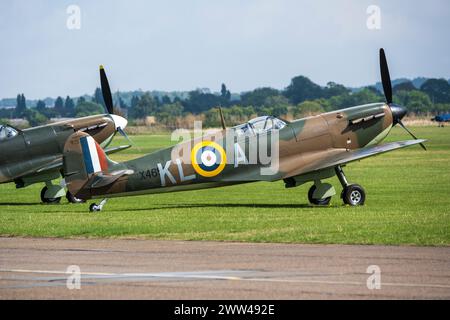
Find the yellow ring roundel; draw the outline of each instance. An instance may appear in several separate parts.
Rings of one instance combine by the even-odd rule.
[[[202,141],[195,145],[191,152],[191,162],[194,169],[198,174],[204,177],[212,177],[216,176],[222,172],[225,167],[227,161],[226,154],[225,150],[218,144],[214,142],[210,141]]]

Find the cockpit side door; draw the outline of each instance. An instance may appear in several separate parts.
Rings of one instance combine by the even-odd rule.
[[[26,159],[27,154],[25,142],[23,132],[19,131],[15,136],[7,138],[0,139],[0,165],[11,163],[15,163],[24,159]]]

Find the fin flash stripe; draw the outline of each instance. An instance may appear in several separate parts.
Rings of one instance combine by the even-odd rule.
[[[91,174],[108,170],[108,165],[105,153],[97,143],[91,136],[83,137],[80,139],[85,167],[88,174]]]

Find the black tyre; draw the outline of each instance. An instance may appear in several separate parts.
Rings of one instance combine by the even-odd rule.
[[[45,193],[46,193],[48,189],[46,186],[41,190],[41,194],[40,195],[42,203],[49,204],[56,204],[60,203],[61,199],[61,197],[53,198],[47,198],[45,197]]]
[[[85,200],[77,198],[68,191],[67,191],[66,195],[66,199],[71,203],[78,204],[87,202]]]
[[[311,204],[316,205],[320,205],[324,206],[329,205],[330,201],[331,201],[331,197],[328,197],[324,199],[314,199],[313,196],[315,189],[316,191],[316,186],[314,185],[309,189],[308,194],[308,199]]]
[[[94,203],[90,205],[89,208],[90,212],[97,212],[101,211],[101,208],[96,204]]]
[[[364,205],[366,197],[365,191],[364,190],[361,186],[356,184],[352,184],[344,188],[343,193],[342,191],[342,196],[344,203],[353,206],[360,206]]]

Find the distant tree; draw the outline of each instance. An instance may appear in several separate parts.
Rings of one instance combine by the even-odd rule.
[[[217,108],[212,108],[210,109],[203,114],[205,114],[205,118],[203,124],[205,127],[212,128],[217,128],[221,126],[221,123],[219,113],[219,109]],[[226,123],[227,119],[224,114],[225,120]]]
[[[184,107],[186,111],[196,114],[204,112],[208,110],[221,104],[222,102],[221,97],[210,93],[204,93],[198,90],[189,92],[189,98],[182,102]]]
[[[364,88],[364,89],[369,91],[376,95],[376,96],[383,97],[385,96],[378,90],[376,86],[368,86]]]
[[[332,110],[349,107],[381,101],[383,99],[380,95],[376,94],[373,90],[368,88],[365,88],[357,92],[348,94],[344,94],[337,96],[332,97],[325,102],[326,105],[328,105],[327,110]]]
[[[425,93],[418,90],[413,90],[411,91],[399,91],[394,97],[394,102],[406,107],[408,111],[416,113],[427,113],[433,110],[432,102],[429,96]]]
[[[44,114],[46,111],[46,103],[44,101],[40,100],[39,99],[36,105],[36,110],[41,113]]]
[[[338,84],[334,82],[328,82],[326,87],[323,90],[323,96],[326,98],[330,98],[330,97],[339,95],[346,94],[350,93],[350,90],[344,86],[340,84]]]
[[[104,110],[106,110],[106,106],[104,101],[102,92],[100,88],[96,88],[94,94],[93,99],[92,101],[103,106]]]
[[[170,104],[172,103],[170,97],[166,95],[165,94],[162,98],[161,102],[163,106],[164,105],[166,104]]]
[[[173,102],[176,103],[177,102],[182,103],[182,99],[181,98],[177,96],[177,97],[174,98]]]
[[[79,97],[76,104],[79,105],[77,104],[81,104],[87,101],[86,100],[82,95],[81,97]]]
[[[27,109],[25,112],[24,116],[27,121],[29,122],[30,126],[37,126],[45,124],[48,122],[48,118],[46,116],[35,109]]]
[[[63,97],[58,96],[56,100],[55,101],[54,110],[57,116],[61,117],[64,116],[64,102],[62,98]]]
[[[139,101],[139,97],[135,96],[134,95],[131,99],[130,108],[133,109],[136,107]]]
[[[23,118],[27,109],[26,104],[26,99],[24,95],[25,94],[18,94],[17,97],[16,102],[16,106],[14,114],[16,118]]]
[[[128,107],[128,106],[123,99],[119,96],[119,107],[122,109],[127,109]]]
[[[434,104],[433,106],[432,104],[432,109],[431,111],[437,114],[439,114],[450,113],[450,104]]]
[[[85,101],[81,103],[78,103],[76,107],[75,108],[75,116],[78,117],[83,117],[91,115],[101,114],[104,113],[104,108],[102,105],[89,101]]]
[[[155,95],[152,95],[154,101],[156,106],[158,107],[162,105],[161,100],[160,101],[159,96]]]
[[[267,87],[262,87],[264,88],[258,88],[252,91],[248,92],[245,93],[241,95],[241,104],[244,106],[249,106],[262,107],[266,101],[267,97],[277,96],[281,95],[279,91],[275,89]]]
[[[157,110],[157,106],[155,101],[153,97],[148,93],[145,93],[139,100],[135,107],[131,108],[130,113],[129,111],[129,116],[134,119],[141,119],[151,115],[155,114]]]
[[[407,81],[398,84],[393,87],[393,93],[395,94],[400,91],[410,91],[417,90],[417,89],[411,81]]]
[[[443,79],[429,79],[421,86],[420,90],[428,95],[433,103],[450,103],[450,85],[447,80]]]
[[[168,104],[164,104],[157,113],[157,117],[158,121],[166,125],[171,127],[175,127],[177,118],[182,116],[183,111],[183,107],[181,103],[177,102],[178,103]]]
[[[321,87],[310,80],[306,77],[302,76],[297,76],[291,80],[291,82],[284,92],[284,94],[293,104],[297,104],[302,102],[306,100],[311,100],[321,98],[323,95],[323,91]]]
[[[278,96],[270,96],[266,98],[264,102],[263,107],[267,108],[268,109],[264,110],[264,108],[258,112],[261,115],[272,115],[278,117],[283,116],[281,115],[286,115],[290,106],[289,101],[287,98],[281,95],[276,95]],[[269,114],[263,113],[264,111],[269,111]]]
[[[225,84],[222,84],[221,87],[221,92],[222,104],[225,106],[227,106],[229,103],[231,99],[231,94],[229,90],[227,90],[227,88]]]
[[[308,116],[315,115],[322,113],[325,111],[321,104],[319,102],[315,101],[304,101],[293,108],[293,116],[297,118]]]
[[[64,116],[68,117],[72,117],[75,116],[75,104],[73,100],[68,96],[67,95],[64,105]]]

